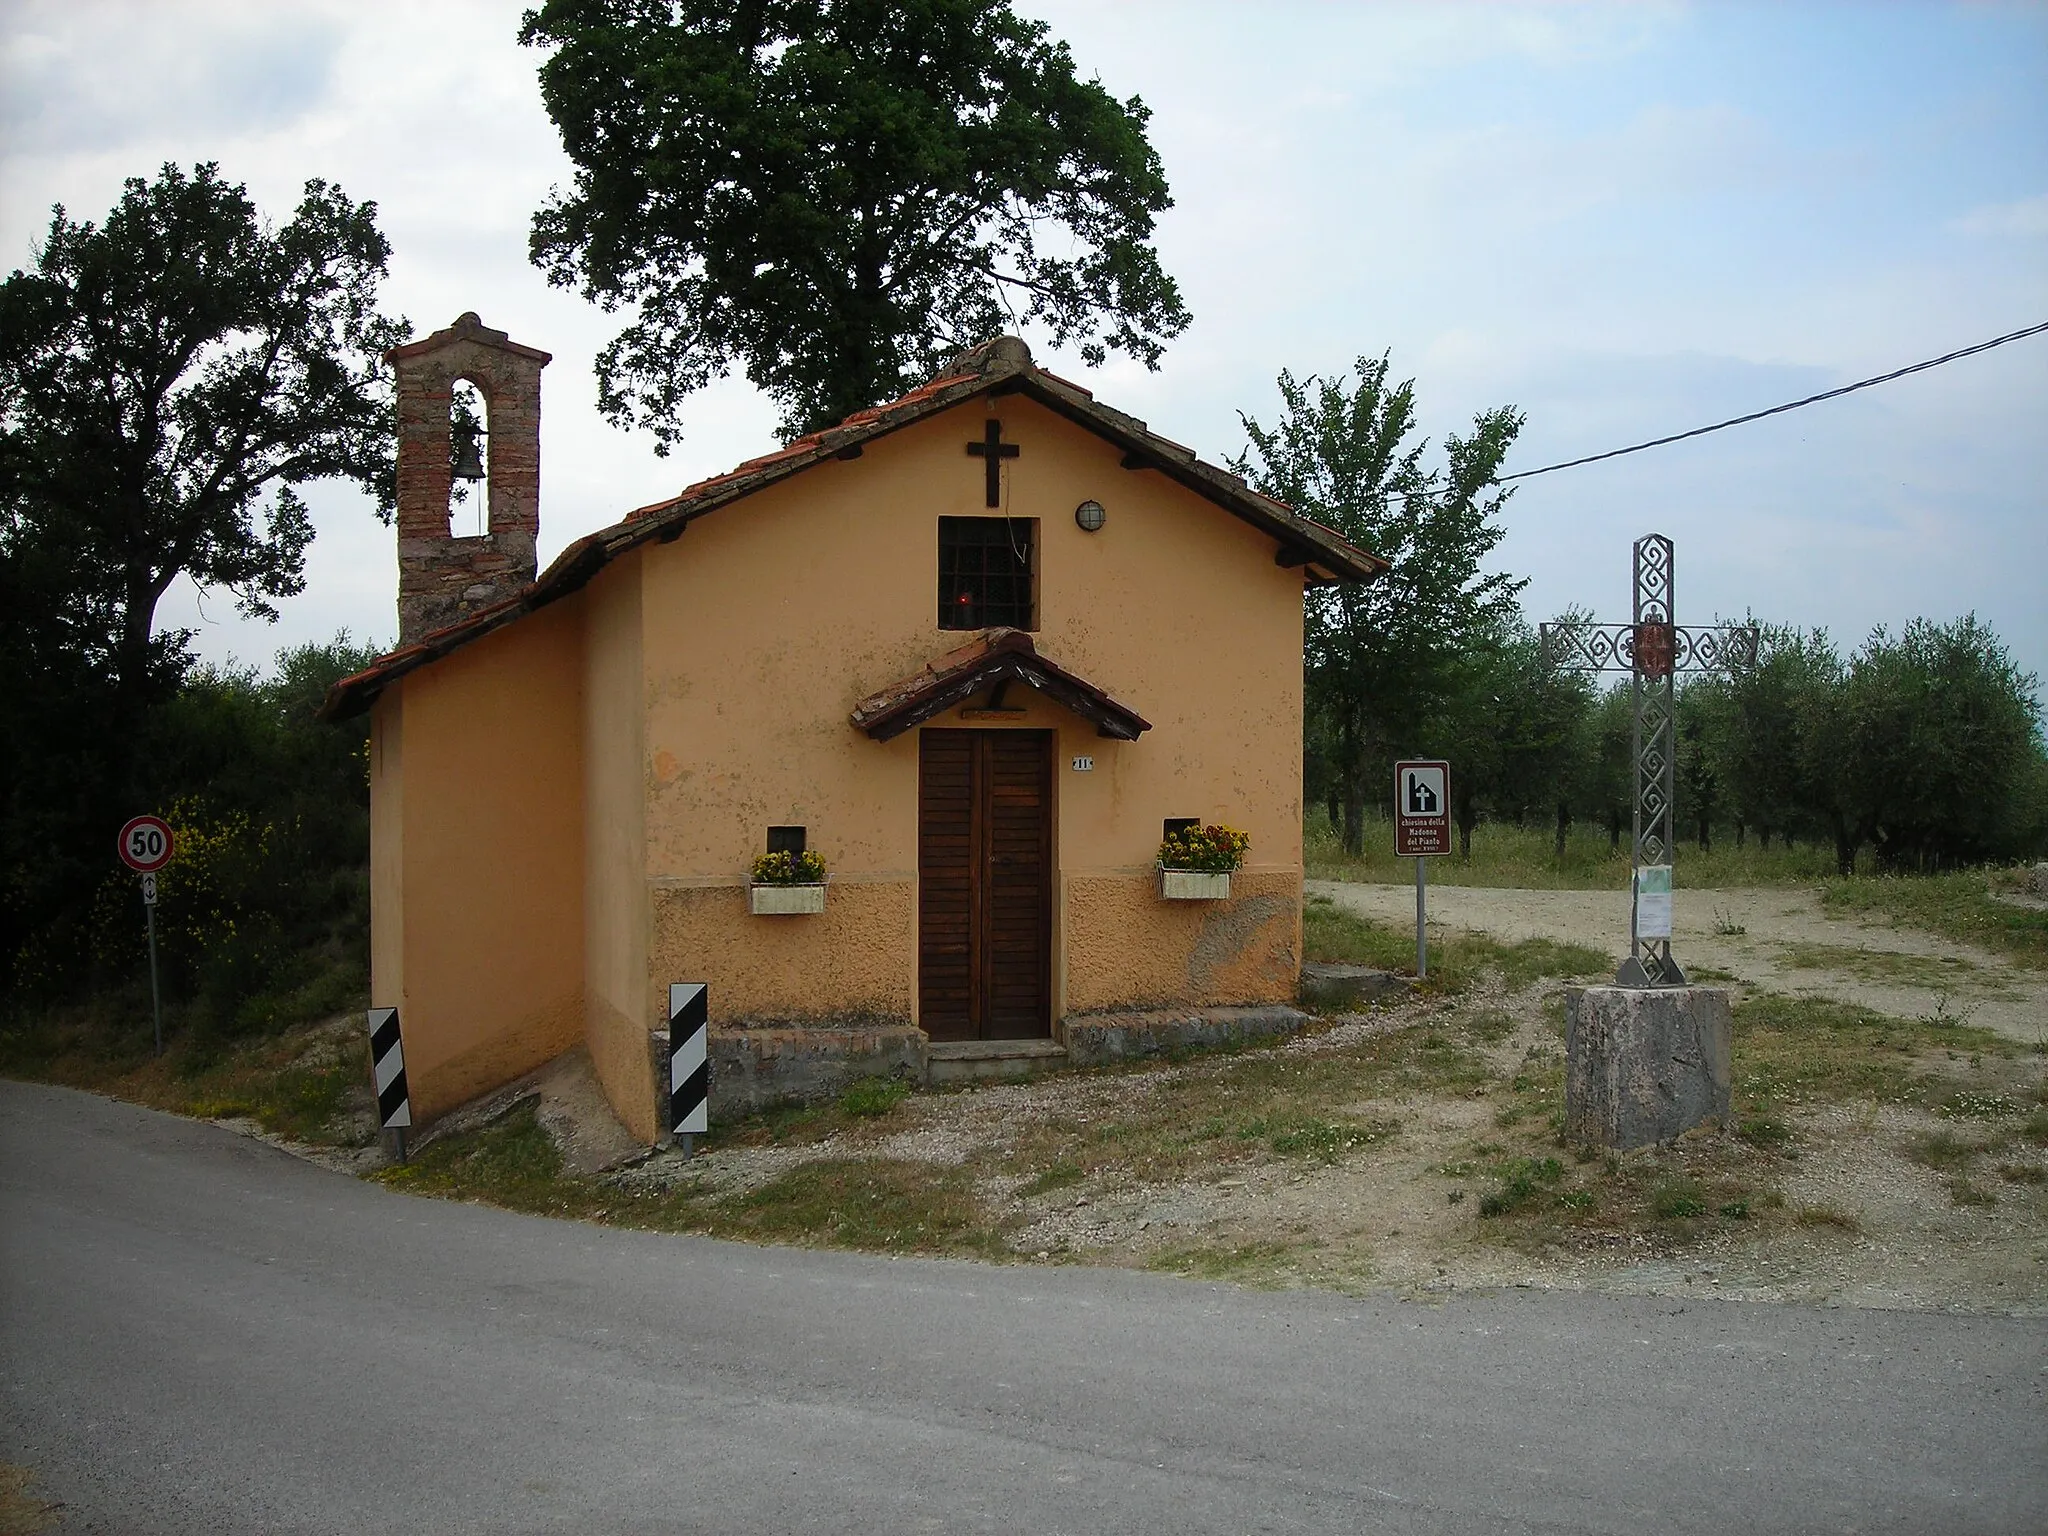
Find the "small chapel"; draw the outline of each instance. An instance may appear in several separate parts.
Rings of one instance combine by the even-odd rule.
[[[391,353],[398,403],[398,647],[327,697],[326,718],[370,717],[373,1005],[399,1009],[414,1118],[420,1125],[582,1046],[619,1121],[649,1144],[662,1138],[668,985],[707,985],[713,1121],[777,1099],[827,1093],[868,1076],[991,1075],[1019,1059],[1091,1062],[1171,1044],[1292,1028],[1302,952],[1303,599],[1310,585],[1371,581],[1386,563],[1036,364],[1023,341],[1003,336],[960,355],[923,386],[578,538],[538,574],[540,377],[549,357],[468,315]],[[1224,878],[1174,882],[1159,864],[1166,834],[1215,822],[1249,835],[1241,866]],[[480,462],[450,412],[464,380],[484,401]],[[458,469],[484,484],[483,518],[450,516]],[[762,882],[755,862],[773,853],[814,874],[799,888]]]

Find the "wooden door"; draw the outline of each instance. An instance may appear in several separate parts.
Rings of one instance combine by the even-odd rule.
[[[1016,730],[925,730],[920,737],[919,929],[920,1023],[933,1040],[1012,1039],[1050,1035],[1051,836],[1052,732]]]

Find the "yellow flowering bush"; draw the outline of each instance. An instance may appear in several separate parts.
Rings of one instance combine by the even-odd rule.
[[[1162,841],[1159,852],[1160,868],[1211,873],[1231,873],[1241,866],[1248,852],[1250,840],[1247,833],[1224,825],[1211,824],[1177,830]]]
[[[821,883],[826,877],[826,864],[816,851],[806,849],[798,852],[783,850],[763,854],[752,862],[753,883],[780,886]]]

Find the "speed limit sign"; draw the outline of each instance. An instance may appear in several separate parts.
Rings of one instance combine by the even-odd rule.
[[[158,817],[144,815],[133,818],[121,829],[117,844],[119,855],[124,863],[137,873],[152,874],[161,869],[170,861],[174,850],[173,836],[170,826]]]

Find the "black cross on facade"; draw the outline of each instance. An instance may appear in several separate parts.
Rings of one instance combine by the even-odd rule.
[[[1002,506],[1000,460],[1017,458],[1021,451],[1018,445],[1001,442],[1001,422],[991,417],[986,424],[984,441],[967,443],[966,450],[969,455],[985,458],[986,506],[993,508]]]

